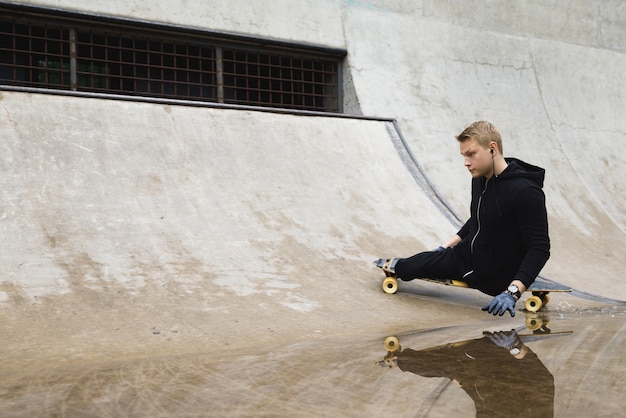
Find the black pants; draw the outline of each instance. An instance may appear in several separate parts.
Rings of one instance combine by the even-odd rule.
[[[474,273],[470,254],[464,254],[468,252],[461,248],[455,247],[439,251],[429,251],[416,254],[410,257],[399,260],[395,266],[395,272],[397,277],[404,281],[408,281],[419,278],[444,279],[450,279],[464,281],[471,287],[490,295],[496,295],[502,291],[501,286],[496,286],[488,280],[481,281]]]
[[[407,258],[398,261],[395,267],[396,276],[405,281],[412,280],[418,278],[449,279],[463,280],[463,276],[467,271],[463,272],[463,267],[457,258],[456,253],[453,249],[447,249],[442,251],[430,251],[419,253]]]

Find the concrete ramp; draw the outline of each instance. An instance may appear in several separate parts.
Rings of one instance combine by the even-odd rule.
[[[29,298],[71,292],[76,284],[97,288],[104,283],[116,283],[134,292],[150,283],[185,277],[191,290],[196,280],[242,295],[273,289],[277,294],[290,289],[295,299],[311,271],[326,271],[338,259],[359,263],[382,251],[416,251],[437,244],[455,230],[417,183],[412,164],[391,122],[319,117],[301,117],[269,113],[72,98],[4,93],[2,160],[5,183],[2,206],[3,233],[14,238],[3,242],[4,282],[11,282]],[[12,292],[4,291],[2,301],[8,301]]]
[[[364,416],[394,409],[415,410],[455,399],[454,410],[472,411],[468,397],[441,394],[441,384],[394,372],[377,367],[384,355],[384,337],[423,329],[409,347],[425,347],[481,337],[483,330],[507,331],[524,323],[523,312],[514,318],[494,318],[479,309],[490,298],[475,291],[417,282],[403,283],[399,295],[385,295],[380,288],[382,274],[369,263],[378,255],[406,255],[435,246],[457,230],[414,165],[393,122],[282,114],[4,92],[0,100],[2,190],[1,211],[0,342],[3,352],[0,406],[12,416],[83,414],[107,415],[128,410],[139,416],[172,415],[211,410],[214,415],[288,412],[296,416],[324,404],[321,415],[344,413]],[[563,361],[563,347],[543,342],[534,347],[547,363],[578,394],[585,375],[601,376],[584,410],[618,411],[610,401],[598,406],[596,394],[621,385],[622,366],[615,368],[615,357],[583,349],[583,377],[568,372],[581,365],[581,357],[573,354],[593,325],[615,317],[594,340],[610,354],[618,344],[624,308],[558,294],[550,301],[551,311],[578,320],[583,314],[594,318]],[[417,388],[425,397],[402,404],[388,395]],[[559,409],[573,407],[580,398],[559,396]],[[561,322],[550,327],[571,333],[569,325]],[[525,326],[543,319],[529,316]],[[605,373],[607,363],[616,374]]]
[[[394,322],[383,306],[372,307],[380,293],[380,274],[370,263],[378,256],[412,253],[434,247],[456,230],[415,180],[416,175],[392,122],[164,105],[5,92],[0,102],[3,139],[0,150],[3,179],[1,225],[2,234],[0,292],[2,333],[14,355],[36,358],[43,343],[47,354],[66,353],[66,346],[93,347],[94,340],[106,345],[106,352],[144,350],[145,336],[158,335],[190,344],[182,335],[219,345],[273,340],[301,332],[300,338],[336,332],[348,326],[370,321]],[[32,340],[20,334],[34,322],[43,329],[55,329],[54,335],[32,334]],[[394,307],[395,312],[414,312],[409,304]]]

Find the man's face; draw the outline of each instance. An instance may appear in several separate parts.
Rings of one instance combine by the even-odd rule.
[[[478,144],[474,138],[472,138],[460,143],[460,152],[464,159],[464,165],[469,171],[473,178],[478,178],[483,176],[490,177],[492,172],[493,167],[492,154],[490,153],[488,148],[484,148]]]

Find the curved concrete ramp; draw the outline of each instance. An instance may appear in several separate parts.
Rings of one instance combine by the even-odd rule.
[[[195,350],[195,344],[243,344],[287,338],[311,338],[372,321],[391,324],[397,319],[385,312],[391,305],[398,315],[415,315],[411,304],[397,305],[390,299],[380,300],[380,276],[370,261],[383,254],[407,254],[433,247],[456,230],[417,183],[392,122],[325,117],[301,117],[283,114],[125,102],[4,92],[0,101],[3,138],[0,149],[3,177],[1,226],[4,239],[1,246],[0,313],[5,349],[22,360],[68,355],[67,344],[75,347],[77,357],[145,352],[145,336],[164,335],[181,345],[176,350]],[[463,296],[479,299],[465,309],[472,312],[485,300],[472,290]],[[25,338],[21,331],[36,322],[38,331]],[[149,350],[170,350],[152,338]],[[53,335],[42,334],[47,328],[56,330]],[[436,310],[426,316],[438,317]]]
[[[293,362],[280,346],[294,353],[319,349],[332,358],[350,349],[348,341],[365,341],[370,348],[353,361],[382,357],[382,338],[409,329],[471,325],[470,339],[492,325],[500,329],[524,325],[523,314],[504,323],[479,310],[489,298],[476,291],[419,283],[403,284],[399,295],[387,296],[380,290],[381,274],[370,263],[373,258],[389,254],[402,255],[434,247],[457,230],[414,165],[393,122],[190,107],[4,92],[0,104],[3,140],[0,146],[0,162],[4,177],[0,215],[2,232],[0,291],[0,340],[3,356],[0,404],[16,416],[26,416],[34,409],[52,414],[73,410],[100,412],[99,404],[108,410],[175,413],[202,409],[198,396],[214,407],[245,394],[240,411],[244,415],[258,411],[256,404],[267,404],[268,414],[289,406],[288,415],[301,413],[290,392],[271,404],[257,387],[265,382],[244,379],[227,367],[264,373],[278,366],[262,354],[257,369],[249,362],[262,346],[272,350],[267,356]],[[129,375],[162,386],[161,377],[152,375],[154,369],[180,369],[182,374],[166,389],[168,399],[182,402],[166,406],[150,401],[131,402],[135,389],[148,398],[160,395],[133,382],[129,399],[121,388],[128,383],[106,373]],[[350,400],[366,408],[372,378],[390,386],[382,401],[412,377],[403,377],[401,383],[384,383],[395,376],[372,375],[374,368],[356,373],[342,368],[340,372],[362,382]],[[562,313],[574,306],[574,317],[585,309],[595,316],[620,318],[622,311],[604,311],[607,305],[560,294],[554,297],[550,308]],[[342,392],[328,401],[328,412],[346,412]],[[204,389],[220,383],[228,387],[216,401],[206,397]],[[206,381],[187,367],[211,370]],[[611,342],[619,330],[610,329],[601,340]],[[328,376],[324,370],[312,379],[323,383]],[[85,393],[67,392],[68,387],[88,388]],[[314,399],[324,390],[311,392],[305,406]],[[327,357],[304,357],[317,364]],[[584,358],[588,365],[597,365],[593,356]],[[95,374],[97,382],[80,377]],[[611,379],[602,387],[614,387]]]
[[[380,252],[409,253],[431,247],[456,230],[426,192],[392,122],[326,117],[302,117],[271,113],[161,105],[9,93],[4,93],[2,161],[5,178],[2,207],[3,232],[15,239],[3,241],[3,265],[9,273],[2,279],[15,287],[2,291],[0,300],[8,302],[17,291],[30,299],[73,292],[79,287],[98,289],[105,284],[118,284],[132,294],[150,283],[166,282],[184,276],[190,291],[200,284],[216,286],[211,293],[219,291],[239,295],[292,293],[294,302],[281,301],[307,312],[318,304],[303,297],[299,304],[300,287],[309,281],[335,274],[337,259],[358,266]]]

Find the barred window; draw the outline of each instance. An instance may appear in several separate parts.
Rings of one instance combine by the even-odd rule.
[[[336,63],[311,59],[272,55],[233,49],[223,49],[223,64],[225,102],[232,103],[243,103],[257,105],[269,104],[282,107],[314,109],[332,108],[337,94],[337,67]]]
[[[77,31],[76,37],[77,59],[77,89],[107,93],[114,93],[183,99],[217,101],[216,66],[214,48],[182,42],[158,40],[121,33],[110,33],[103,34],[96,31]]]
[[[165,98],[331,112],[341,112],[340,63],[344,51],[321,52],[306,46],[278,44],[273,48],[270,41],[258,41],[258,45],[248,38],[242,43],[221,34],[219,39],[211,34],[169,27],[150,27],[143,23],[134,28],[132,22],[105,20],[86,21],[84,15],[75,16],[70,13],[37,14],[0,8],[0,84],[16,86]]]

